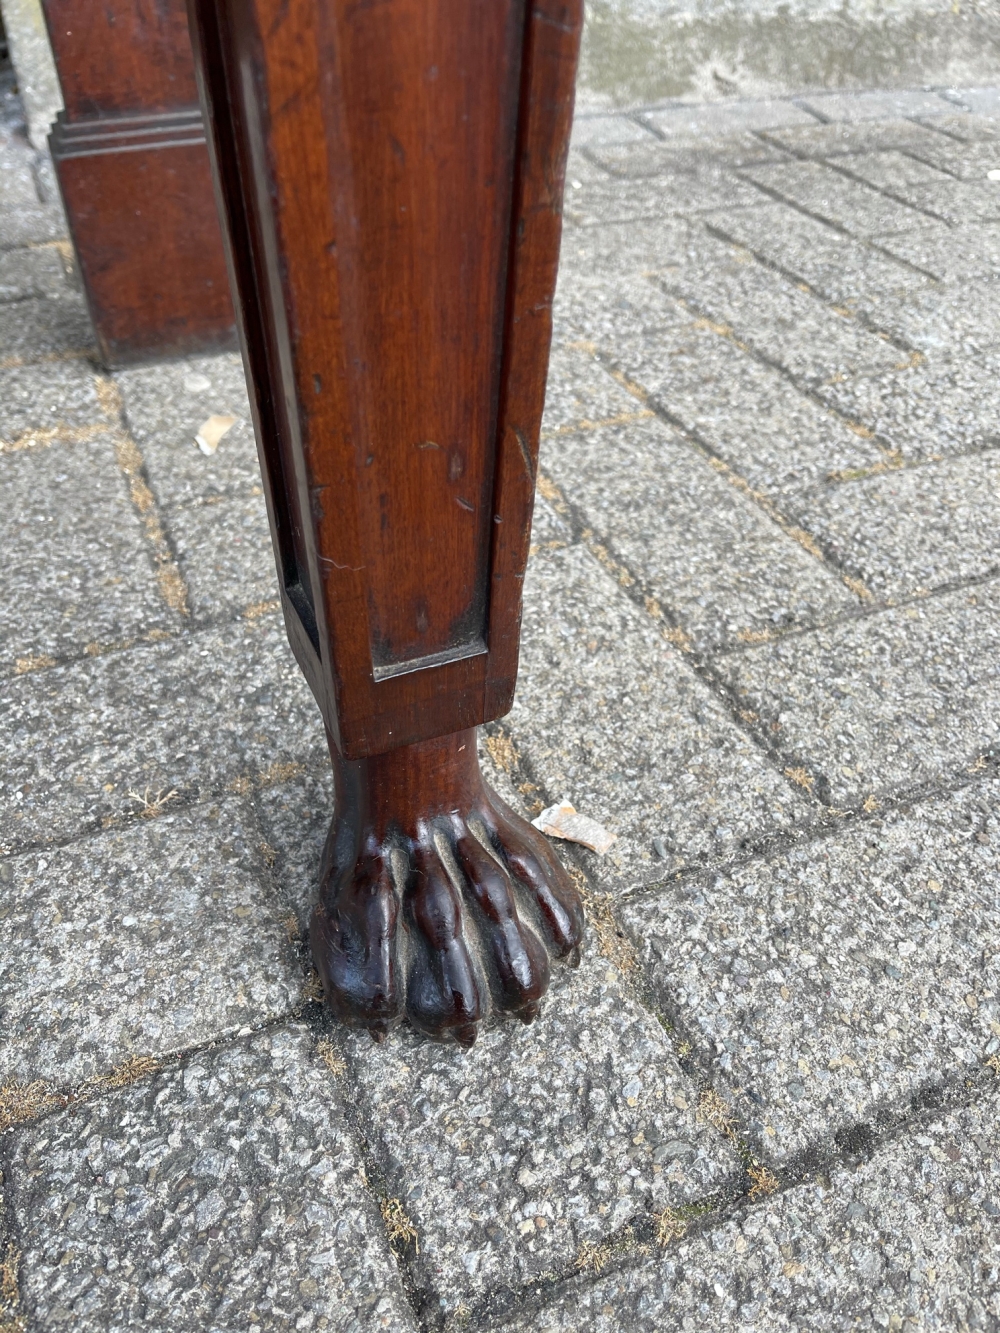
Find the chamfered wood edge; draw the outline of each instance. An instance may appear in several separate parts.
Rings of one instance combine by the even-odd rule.
[[[248,371],[261,466],[271,483],[266,488],[283,608],[293,651],[316,697],[328,729],[346,759],[359,759],[478,724],[510,710],[517,670],[522,585],[527,558],[561,220],[561,196],[582,17],[580,1],[542,0],[527,7],[522,42],[522,67],[500,395],[493,487],[493,530],[490,556],[487,652],[377,678],[373,666],[367,679],[338,680],[320,645],[332,643],[327,624],[327,601],[317,569],[309,569],[316,596],[311,602],[289,582],[289,515],[282,512],[283,480],[280,438],[293,439],[296,428],[274,401],[281,382],[275,329],[268,327],[269,298],[263,277],[266,242],[254,206],[254,184],[239,106],[233,95],[233,47],[224,6],[188,0],[198,84],[205,112],[217,201],[228,226],[223,228],[245,362]],[[346,720],[338,716],[338,693],[350,690],[354,704]],[[537,255],[525,262],[530,240]]]

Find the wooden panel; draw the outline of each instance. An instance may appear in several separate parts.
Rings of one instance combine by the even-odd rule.
[[[67,125],[61,117],[51,137],[53,156],[98,342],[106,364],[120,364],[156,353],[164,355],[233,345],[235,328],[200,112],[197,108],[186,113]]]
[[[184,0],[42,0],[60,80],[68,119],[132,112],[151,112],[197,104],[197,94]]]
[[[358,758],[473,725],[509,709],[516,671],[518,632],[558,249],[562,185],[581,12],[577,1],[543,0],[526,14],[522,0],[389,0],[360,7],[350,0],[191,0],[206,100],[220,109],[210,120],[263,464],[293,646],[317,694],[329,730],[347,757]]]

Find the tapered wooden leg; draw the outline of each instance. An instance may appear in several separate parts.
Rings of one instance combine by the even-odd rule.
[[[507,712],[512,702],[558,252],[563,176],[581,20],[581,0],[295,0],[189,0],[192,33],[247,371],[289,641],[323,711],[334,763],[337,800],[311,936],[329,1002],[341,1017],[381,1035],[402,1015],[430,1034],[469,1043],[490,1007],[533,1019],[548,981],[550,957],[577,958],[584,920],[578,896],[545,841],[484,786],[476,757],[474,727]]]

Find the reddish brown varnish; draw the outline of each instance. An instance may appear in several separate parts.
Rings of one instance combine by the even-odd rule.
[[[44,9],[65,102],[49,140],[99,347],[106,364],[235,345],[236,335],[183,0],[44,0]]]
[[[380,1030],[403,1010],[423,1029],[469,1037],[488,1000],[532,1017],[548,973],[539,937],[559,954],[576,954],[583,921],[575,891],[544,842],[482,786],[470,728],[506,713],[512,702],[559,242],[561,200],[581,18],[581,0],[189,0],[194,42],[254,413],[289,640],[323,711],[337,774],[337,807],[312,939],[331,1002],[342,1015]]]

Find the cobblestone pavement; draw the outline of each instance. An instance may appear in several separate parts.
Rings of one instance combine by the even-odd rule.
[[[591,940],[579,972],[560,972],[536,1027],[493,1026],[468,1055],[401,1032],[382,1048],[341,1030],[322,1013],[302,935],[331,797],[319,717],[284,641],[240,362],[227,355],[117,372],[99,371],[48,164],[29,150],[9,93],[0,141],[0,938],[4,942],[0,1052],[0,1326],[15,1330],[403,1330],[581,1331],[1000,1328],[1000,555],[1000,180],[1000,92],[926,91],[808,97],[579,117],[570,161],[564,246],[517,705],[482,737],[484,764],[498,786],[526,811],[564,796],[619,834],[608,857],[559,848],[588,890]],[[213,412],[239,418],[211,458],[194,447],[195,430]]]

